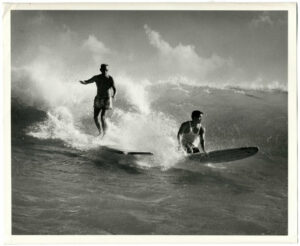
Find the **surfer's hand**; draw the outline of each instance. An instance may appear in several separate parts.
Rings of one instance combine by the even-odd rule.
[[[86,84],[86,82],[84,81],[78,81],[82,84]]]

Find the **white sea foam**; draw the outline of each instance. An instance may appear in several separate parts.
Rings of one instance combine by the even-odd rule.
[[[58,107],[52,111],[47,112],[47,120],[32,126],[28,130],[28,135],[38,138],[43,139],[58,139],[62,140],[69,146],[80,149],[84,150],[95,147],[99,145],[99,143],[93,136],[85,134],[81,132],[74,126],[74,122],[73,117],[69,110],[65,107]]]
[[[136,151],[149,151],[155,153],[154,163],[148,165],[155,165],[158,163],[166,168],[172,165],[180,155],[176,150],[176,133],[178,127],[175,119],[161,112],[156,112],[151,109],[151,101],[147,92],[147,86],[149,85],[146,81],[137,85],[131,79],[122,77],[124,78],[118,78],[119,84],[119,95],[126,98],[128,104],[133,106],[132,110],[122,110],[118,108],[114,108],[111,118],[107,118],[109,129],[104,139],[97,138],[82,131],[78,125],[82,117],[86,119],[86,108],[90,108],[91,102],[85,101],[86,93],[77,98],[78,102],[82,102],[76,104],[73,99],[74,95],[69,97],[67,92],[69,88],[68,84],[60,83],[60,93],[67,93],[62,104],[60,100],[56,101],[52,99],[47,101],[47,98],[43,97],[48,103],[47,116],[47,120],[30,128],[28,134],[37,138],[46,139],[61,139],[69,146],[84,150],[102,145],[113,145],[121,148],[130,149]],[[46,87],[41,86],[41,91],[46,91]],[[51,90],[48,96],[52,95]],[[63,88],[64,84],[68,88]]]
[[[112,145],[124,149],[130,149],[136,151],[149,151],[154,153],[155,157],[151,159],[152,163],[148,163],[149,166],[160,164],[164,169],[170,167],[180,156],[176,149],[176,142],[174,138],[176,135],[175,130],[177,129],[176,122],[162,113],[155,113],[143,114],[135,112],[126,112],[119,109],[115,109],[114,116],[118,121],[108,120],[109,129],[104,139],[87,134],[81,131],[75,126],[73,117],[69,110],[65,107],[58,107],[52,112],[47,113],[47,120],[29,128],[28,135],[42,139],[59,139],[64,141],[67,145],[77,149],[86,150],[95,148],[101,145]],[[142,164],[146,167],[147,161],[143,160]]]
[[[194,81],[184,77],[172,76],[168,79],[154,82],[147,79],[138,80],[125,74],[116,74],[115,80],[118,91],[117,100],[122,100],[131,106],[121,109],[116,106],[108,120],[109,130],[105,139],[101,141],[83,130],[83,119],[90,118],[92,123],[92,105],[95,94],[95,84],[83,85],[78,82],[79,76],[75,74],[66,76],[64,67],[55,66],[55,72],[52,68],[53,62],[38,59],[25,67],[12,69],[12,95],[26,103],[37,106],[46,111],[48,116],[47,120],[30,129],[29,134],[38,138],[54,138],[63,140],[66,144],[79,149],[86,149],[97,146],[101,143],[117,145],[121,147],[136,150],[153,152],[158,163],[161,163],[163,167],[170,167],[180,156],[176,150],[176,136],[179,124],[173,117],[162,112],[158,109],[154,110],[152,106],[158,97],[164,97],[171,94],[175,98],[183,98],[188,102],[194,87],[202,87],[207,94],[213,93],[213,89],[232,90],[241,93],[244,89],[259,90],[278,90],[283,91],[287,89],[280,83],[275,81],[267,86],[262,86],[260,80],[236,84],[204,81]],[[87,76],[87,71],[80,71],[81,78]],[[193,104],[188,107],[193,109]],[[171,89],[168,85],[172,85]],[[118,101],[114,104],[118,105]]]
[[[169,84],[175,86],[180,90],[187,92],[182,87],[186,85],[188,86],[201,87],[205,89],[207,93],[210,93],[209,89],[217,89],[226,90],[230,89],[245,90],[264,91],[266,92],[273,91],[278,91],[287,92],[287,84],[281,83],[278,81],[272,81],[264,82],[259,77],[252,81],[238,81],[234,80],[224,81],[215,81],[201,80],[189,79],[188,77],[180,76],[171,76],[167,79],[161,80],[152,85],[163,84]]]

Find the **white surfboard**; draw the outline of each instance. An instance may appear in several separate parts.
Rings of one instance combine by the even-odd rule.
[[[206,155],[202,153],[198,153],[192,154],[187,156],[188,159],[198,161],[201,163],[219,163],[230,162],[247,158],[254,155],[259,151],[258,147],[241,147],[243,148],[238,148],[219,150],[210,152]]]

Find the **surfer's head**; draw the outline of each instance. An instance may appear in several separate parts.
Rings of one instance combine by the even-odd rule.
[[[102,74],[106,74],[108,71],[108,67],[107,69],[108,65],[109,64],[101,64],[100,69],[100,70]]]
[[[200,110],[196,110],[192,112],[191,117],[193,121],[196,121],[200,123],[202,118],[203,112],[199,111]]]

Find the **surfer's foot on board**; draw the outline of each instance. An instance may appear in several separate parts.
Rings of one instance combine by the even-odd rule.
[[[102,132],[101,129],[98,129],[98,133],[97,136],[101,136]]]
[[[105,135],[105,132],[100,130],[99,129],[97,136],[97,137],[101,137],[99,138],[103,139]]]
[[[103,139],[106,133],[104,130],[101,137],[101,139]]]

